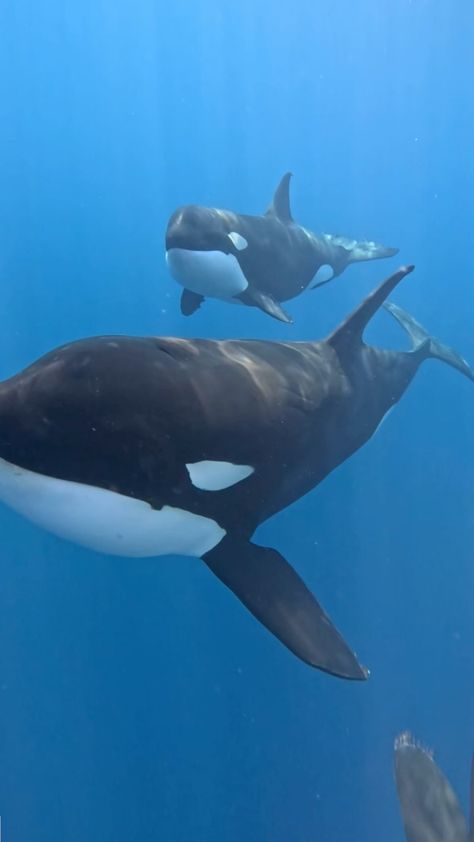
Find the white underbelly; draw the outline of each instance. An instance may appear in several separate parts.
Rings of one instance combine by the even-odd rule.
[[[206,297],[228,299],[242,292],[248,287],[248,283],[235,256],[218,251],[196,251],[178,248],[170,248],[166,254],[167,263],[173,277],[185,288],[195,293]]]
[[[168,506],[156,511],[146,502],[90,485],[54,478],[27,470],[0,459],[0,500],[36,524],[60,537],[99,552],[130,557],[143,557],[174,554],[200,557],[218,544],[226,533],[215,521],[182,509]]]

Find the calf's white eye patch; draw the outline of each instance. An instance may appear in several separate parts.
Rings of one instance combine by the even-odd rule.
[[[248,247],[248,242],[243,236],[236,232],[232,232],[227,235],[235,247],[238,251],[241,251]]]

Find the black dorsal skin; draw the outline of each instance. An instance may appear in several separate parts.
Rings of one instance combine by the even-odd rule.
[[[211,569],[267,627],[303,660],[346,678],[363,678],[367,676],[306,588],[282,557],[248,542],[258,525],[312,489],[370,438],[387,411],[401,398],[423,359],[436,355],[474,380],[473,370],[456,354],[425,335],[424,330],[398,308],[395,316],[416,339],[412,352],[385,351],[365,345],[362,336],[365,325],[395,286],[413,268],[407,266],[386,280],[327,340],[316,342],[221,341],[111,336],[86,339],[58,348],[0,385],[0,459],[47,476],[99,487],[147,502],[156,510],[168,505],[213,519],[227,534],[225,540],[203,558]],[[251,466],[254,472],[244,480],[214,493],[193,486],[186,465],[207,460]],[[267,601],[262,596],[262,581],[268,581]],[[272,560],[279,577],[269,577]]]
[[[400,398],[421,362],[418,354],[380,351],[355,340],[350,323],[326,341],[291,343],[256,341],[220,341],[112,336],[85,339],[55,350],[0,386],[0,457],[37,472],[107,488],[150,502],[155,508],[177,500],[196,513],[217,517],[222,526],[250,537],[257,525],[307,492],[370,438],[386,411]],[[255,472],[249,479],[213,496],[192,487],[183,465],[205,459],[253,465]]]

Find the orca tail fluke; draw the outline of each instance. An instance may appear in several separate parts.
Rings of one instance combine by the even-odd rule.
[[[395,255],[399,252],[399,248],[387,247],[382,244],[371,241],[360,241],[337,235],[325,234],[324,238],[328,244],[337,249],[342,249],[341,258],[343,255],[345,265],[352,263],[389,258]]]
[[[398,254],[399,248],[389,247],[370,241],[357,241],[355,246],[350,251],[350,262],[357,262],[374,260],[390,258]]]
[[[434,358],[442,361],[456,369],[471,380],[474,381],[474,371],[469,365],[466,360],[462,357],[453,349],[434,338],[408,313],[400,307],[390,302],[386,302],[383,307],[391,314],[407,333],[412,341],[413,351],[418,351],[424,348],[426,358]]]
[[[342,678],[357,680],[365,680],[369,673],[359,662],[312,594],[295,571],[281,555],[275,550],[258,546],[242,538],[227,534],[215,548],[203,556],[203,560],[212,571],[237,597],[261,623],[298,657],[310,665]]]

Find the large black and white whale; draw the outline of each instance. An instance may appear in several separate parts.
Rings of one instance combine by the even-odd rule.
[[[395,775],[397,790],[407,842],[474,842],[474,756],[472,761],[469,792],[470,810],[470,825],[466,820],[462,807],[449,781],[434,761],[431,753],[416,743],[407,731],[397,737],[395,744]]]
[[[257,307],[279,320],[289,323],[293,320],[281,307],[282,302],[300,295],[305,289],[319,287],[341,274],[350,263],[390,257],[399,251],[371,241],[358,241],[337,235],[325,234],[318,235],[294,223],[290,210],[289,187],[291,174],[287,172],[280,182],[271,205],[264,216],[243,215],[226,210],[190,205],[177,209],[170,218],[166,233],[166,258],[171,274],[184,288],[181,300],[181,310],[184,315],[190,315],[196,311],[206,297]]]
[[[394,305],[385,305],[413,339],[412,351],[400,352],[377,349],[363,343],[363,328],[401,279],[412,269],[402,268],[371,294],[327,340],[314,342],[223,341],[105,336],[78,341],[54,350],[0,385],[0,500],[50,532],[100,552],[136,557],[181,554],[200,557],[270,631],[306,663],[347,679],[364,679],[367,673],[295,571],[277,551],[253,544],[251,538],[258,525],[308,492],[370,439],[388,410],[401,398],[423,360],[437,356],[474,381],[474,372],[460,356],[430,337],[410,316]]]

